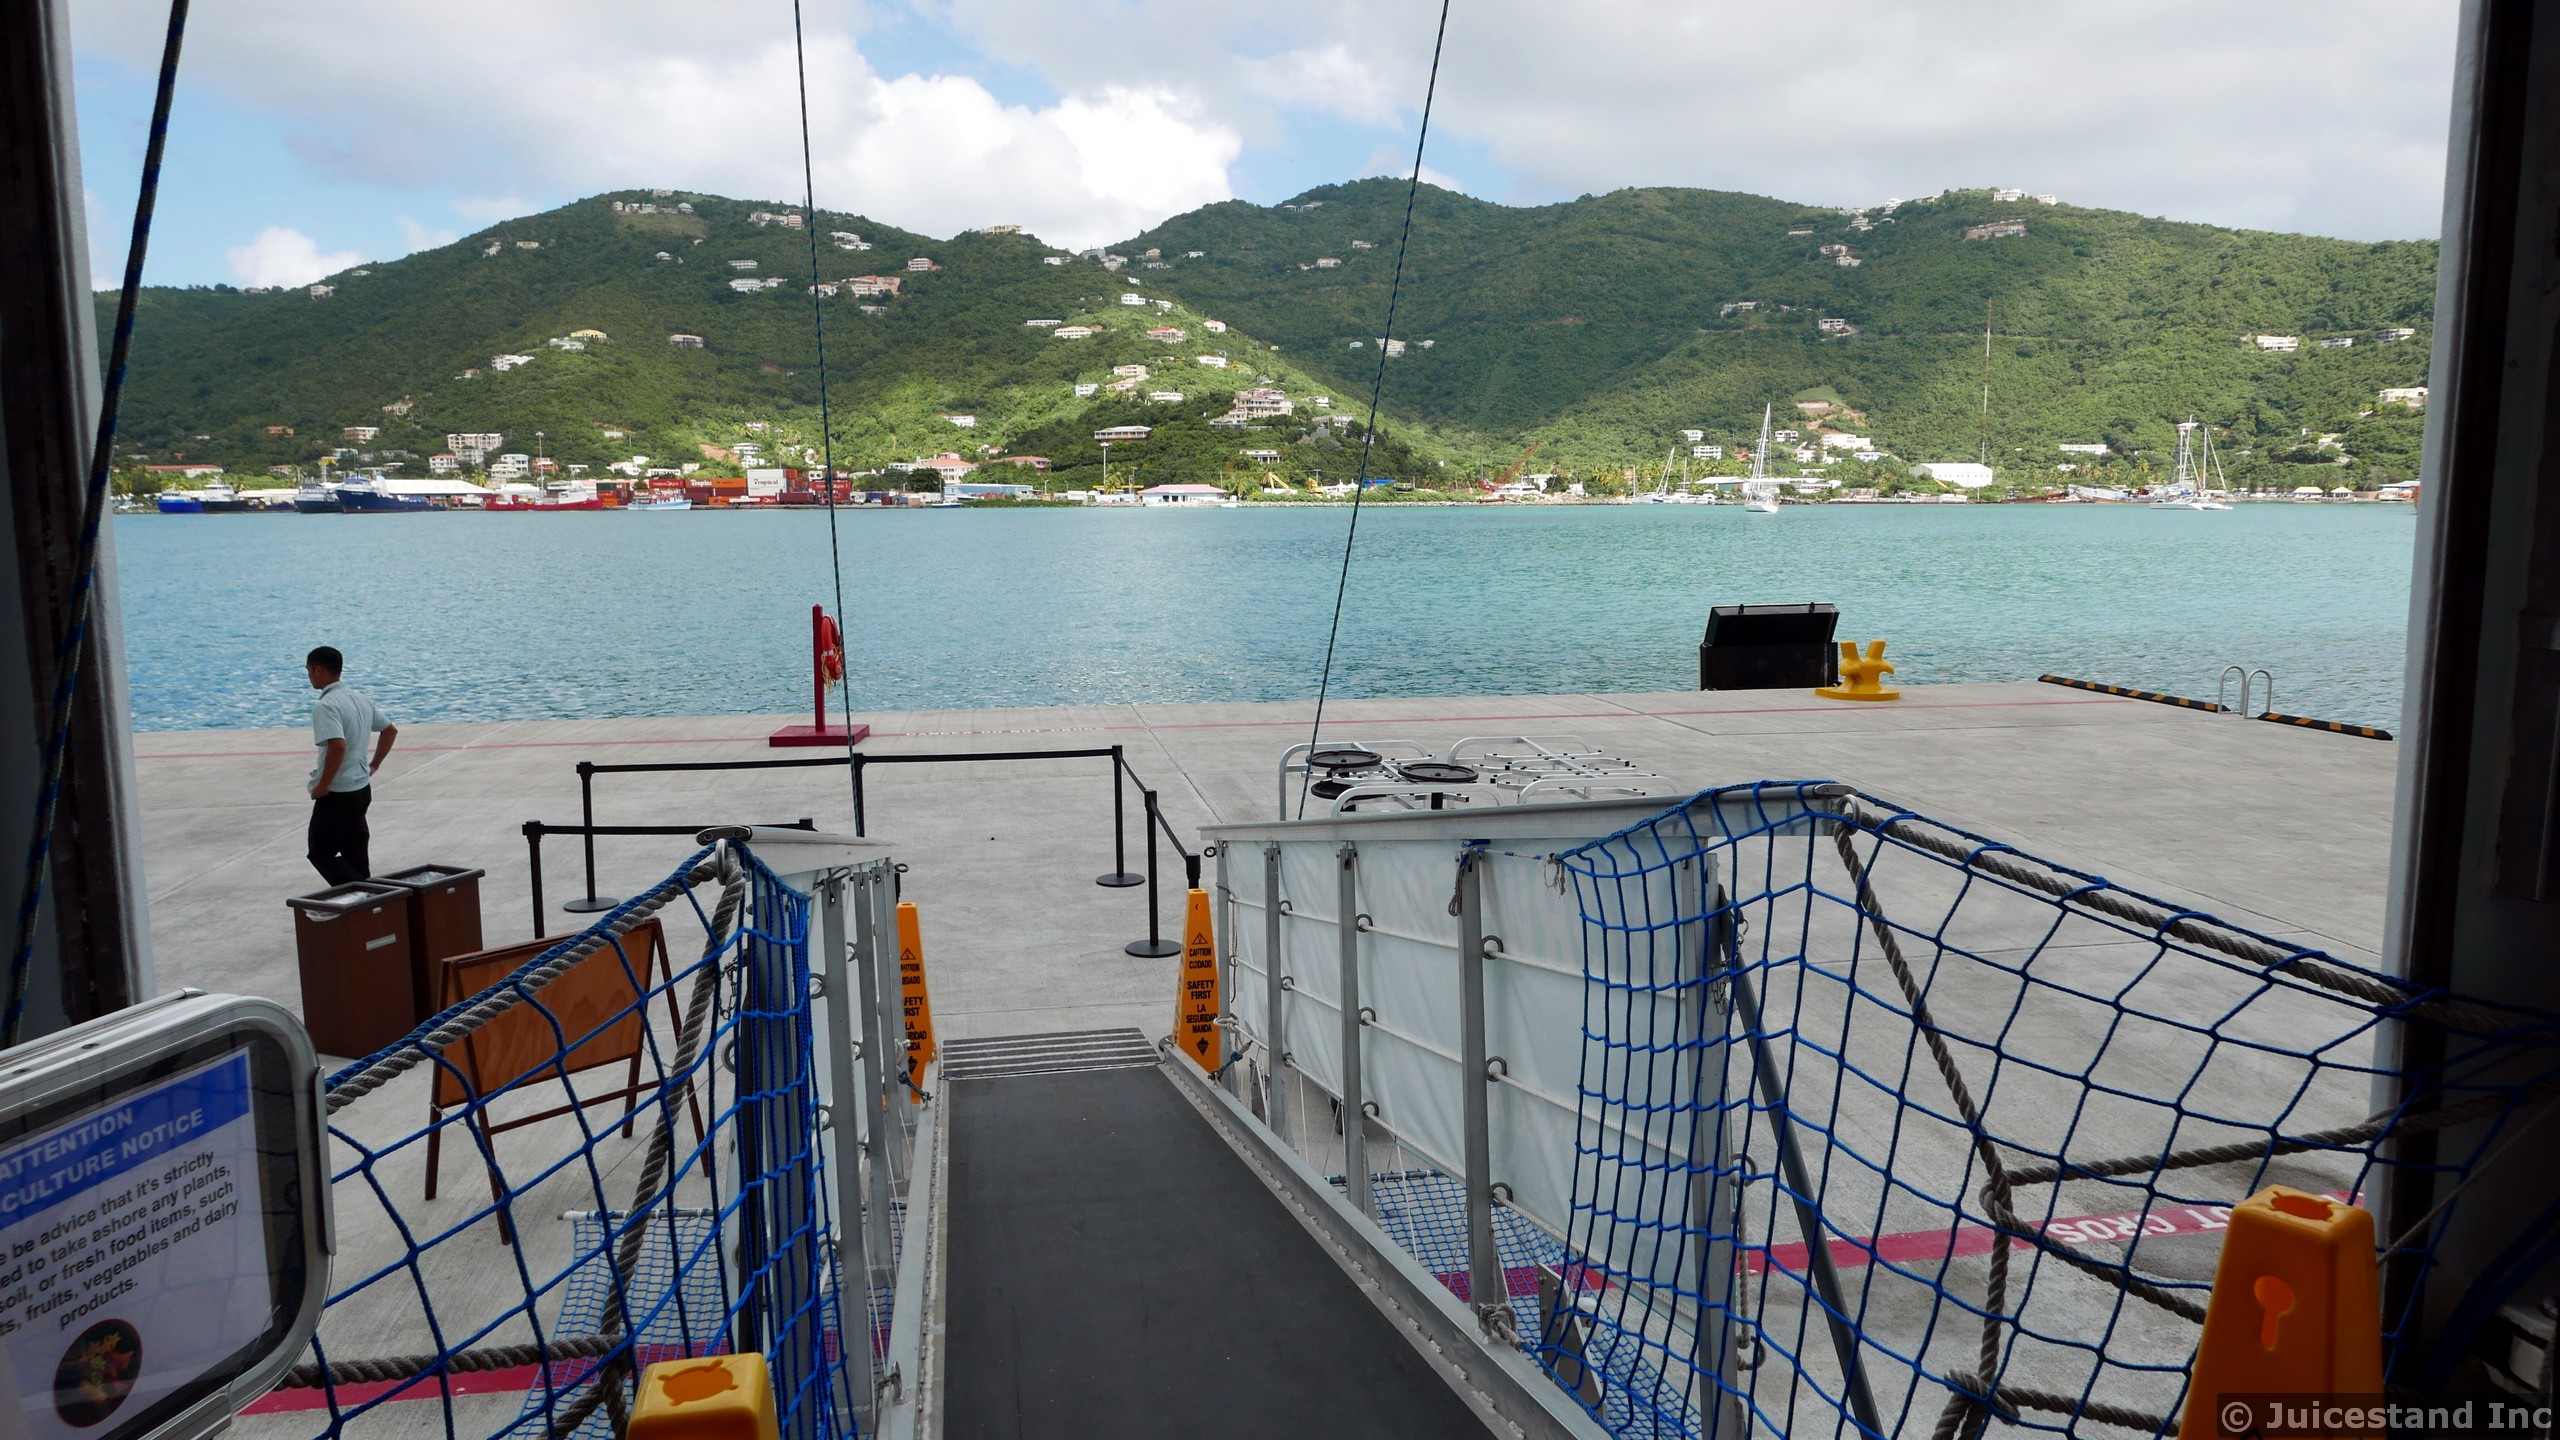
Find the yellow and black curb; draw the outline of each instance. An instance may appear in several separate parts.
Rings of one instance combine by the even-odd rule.
[[[2216,704],[2185,697],[2047,674],[2038,677],[2040,682],[2119,697],[2141,700],[2211,713],[2234,713]],[[2394,740],[2391,732],[2376,728],[2307,718],[2269,711],[2249,718],[2302,728],[2385,741]]]
[[[2041,682],[2115,696],[2216,713],[2224,713],[2219,705],[2190,698],[2046,674],[2038,677]]]
[[[2299,717],[2270,711],[2252,717],[2259,720],[2328,732],[2386,741],[2394,739],[2390,732],[2375,728]]]

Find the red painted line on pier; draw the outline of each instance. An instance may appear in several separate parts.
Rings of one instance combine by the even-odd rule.
[[[2058,1242],[2076,1247],[2122,1243],[2131,1239],[2208,1234],[2227,1229],[2232,1206],[2161,1206],[2140,1212],[2055,1218],[2041,1232]],[[1946,1258],[1987,1255],[1994,1249],[1998,1233],[1986,1226],[1966,1225],[1875,1236],[1864,1239],[1834,1238],[1828,1243],[1836,1266],[1855,1269],[1877,1263],[1924,1264]],[[1807,1279],[1809,1247],[1802,1243],[1745,1247],[1742,1267],[1756,1276],[1774,1268],[1801,1282]],[[1537,1267],[1514,1266],[1504,1269],[1505,1290],[1512,1299],[1538,1295]],[[1468,1299],[1471,1286],[1464,1270],[1435,1275],[1460,1300]],[[1606,1279],[1585,1273],[1579,1277],[1582,1288],[1607,1288]],[[2329,1192],[2327,1198],[2343,1204],[2353,1202],[2345,1192]],[[2028,1249],[2028,1241],[2011,1236],[2012,1248]]]
[[[764,736],[743,737],[675,737],[663,739],[607,739],[599,740],[491,742],[455,745],[413,744],[397,746],[394,753],[444,753],[531,748],[587,748],[611,746],[704,745],[744,743],[765,744]],[[311,747],[288,750],[136,753],[136,760],[308,757]]]
[[[2156,1205],[2149,1211],[2058,1218],[2041,1226],[2041,1233],[2053,1240],[2074,1247],[2119,1243],[2134,1239],[2214,1233],[2228,1228],[2231,1206]],[[1834,1263],[1851,1268],[1877,1263],[1925,1263],[1944,1258],[1987,1255],[1994,1249],[1998,1233],[1986,1226],[1965,1224],[1954,1227],[1874,1236],[1864,1240],[1833,1238],[1829,1243]],[[1773,1267],[1802,1279],[1807,1266],[1810,1248],[1801,1242],[1753,1248],[1745,1256],[1745,1270],[1758,1275]],[[2341,1204],[2352,1203],[2348,1194],[2333,1192],[2326,1197]],[[2012,1236],[2008,1241],[2013,1248],[2028,1248],[2028,1241]]]
[[[1812,713],[1859,713],[1836,703],[1823,705],[1665,710],[1616,709],[1585,712],[1503,713],[1387,717],[1374,722],[1353,722],[1373,729],[1411,725],[1532,722],[1602,719],[1669,718]],[[1310,718],[1288,719],[1152,723],[1140,722],[1038,727],[998,727],[909,731],[874,731],[872,740],[888,739],[1251,728],[1304,727]],[[501,741],[455,745],[413,744],[399,747],[394,753],[442,753],[533,748],[594,748],[612,746],[672,746],[765,743],[765,736],[693,737],[543,741]],[[1900,702],[1887,708],[1942,710],[2027,708],[2128,704],[2132,702],[2112,697],[2073,699],[1968,702]],[[289,750],[137,753],[137,760],[306,757],[308,747]]]
[[[411,1380],[339,1384],[333,1393],[339,1410],[350,1409],[391,1396],[391,1404],[441,1399],[444,1392],[435,1376]],[[441,1384],[457,1396],[524,1393],[540,1383],[543,1367],[534,1364],[488,1371],[445,1376]],[[275,1390],[251,1403],[240,1413],[253,1415],[329,1409],[332,1391],[317,1387]],[[591,1361],[556,1361],[562,1388],[585,1378],[595,1366]]]

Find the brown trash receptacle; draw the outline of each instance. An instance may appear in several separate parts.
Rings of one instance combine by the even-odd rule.
[[[484,948],[478,884],[485,870],[432,862],[373,877],[374,882],[402,887],[409,894],[410,980],[415,1021],[423,1021],[437,1012],[437,962],[452,956],[473,953]]]
[[[297,954],[304,1024],[316,1049],[333,1056],[362,1057],[383,1048],[415,1028],[408,890],[380,881],[362,880],[287,900],[296,917]]]

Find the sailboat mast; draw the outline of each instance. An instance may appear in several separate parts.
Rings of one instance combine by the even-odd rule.
[[[1993,302],[1986,298],[1986,317],[1981,394],[1981,436],[1979,461],[1987,467],[1989,462],[1988,409],[1990,390],[1990,372],[1993,337]]]

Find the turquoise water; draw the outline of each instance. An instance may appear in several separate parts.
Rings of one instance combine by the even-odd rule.
[[[1725,506],[1374,508],[1363,513],[1334,681],[1337,696],[1673,690],[1695,685],[1697,643],[1712,604],[1828,600],[1842,608],[1842,637],[1886,637],[1903,682],[2019,680],[2047,671],[2210,698],[2222,664],[2268,666],[2291,713],[2397,728],[2413,507],[2275,504],[2204,514],[2131,507],[1801,507],[1768,517]],[[824,512],[122,516],[114,527],[135,721],[143,729],[299,724],[308,713],[299,657],[319,642],[345,650],[351,678],[400,719],[501,720],[795,711],[808,703],[808,606],[832,600]],[[840,511],[851,669],[859,705],[888,708],[1307,698],[1315,690],[1348,512],[1341,509]]]

